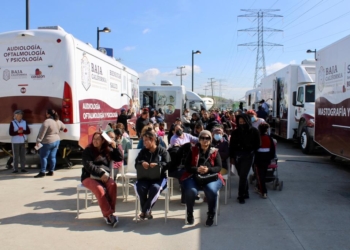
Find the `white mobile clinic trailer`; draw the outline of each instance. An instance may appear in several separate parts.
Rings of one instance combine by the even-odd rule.
[[[11,140],[8,133],[9,123],[13,120],[13,111],[20,109],[24,111],[24,118],[29,124],[32,133],[28,136],[29,143],[35,142],[40,127],[45,118],[45,109],[52,108],[58,112],[61,120],[65,123],[68,131],[60,134],[62,147],[75,147],[79,146],[83,148],[91,141],[92,134],[100,128],[105,128],[108,123],[116,121],[118,111],[122,108],[132,108],[137,111],[139,101],[138,78],[137,73],[114,59],[102,53],[91,46],[75,38],[58,26],[53,26],[36,29],[13,31],[0,34],[0,101],[2,109],[0,116],[0,143],[6,144]]]

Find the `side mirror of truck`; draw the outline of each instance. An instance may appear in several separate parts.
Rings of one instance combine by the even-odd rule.
[[[293,92],[293,96],[292,105],[295,106],[296,106],[296,100],[297,92],[295,91]]]

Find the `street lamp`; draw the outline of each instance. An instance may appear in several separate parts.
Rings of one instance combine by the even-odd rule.
[[[201,54],[201,51],[197,50],[198,51],[193,51],[192,49],[192,93],[194,90],[194,54]]]
[[[97,51],[99,48],[99,33],[102,32],[107,33],[112,32],[110,31],[112,30],[107,27],[103,28],[105,29],[99,30],[99,27],[97,27]]]
[[[316,56],[316,49],[314,50],[310,50],[310,49],[305,52],[307,53],[314,53],[315,61],[317,61]]]

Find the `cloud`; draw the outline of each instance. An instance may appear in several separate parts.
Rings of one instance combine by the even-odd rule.
[[[145,29],[141,32],[144,34],[150,33],[148,32],[152,31],[148,28]]]
[[[147,81],[154,81],[159,74],[160,76],[160,71],[156,68],[150,68],[152,69],[148,69],[142,73],[139,73],[140,80]]]
[[[128,46],[124,48],[125,51],[129,51],[134,50],[137,48],[134,46]]]
[[[281,69],[285,67],[290,64],[294,64],[297,62],[294,60],[293,60],[289,62],[289,64],[285,64],[281,62],[279,62],[266,66],[266,74],[268,75],[272,74]]]

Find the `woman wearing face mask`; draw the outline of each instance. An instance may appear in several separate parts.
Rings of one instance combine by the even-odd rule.
[[[256,128],[257,130],[259,126],[259,125],[265,123],[266,123],[264,119],[262,118],[258,118],[256,112],[253,110],[249,110],[245,113],[248,115],[249,115],[251,120],[252,126]]]
[[[220,172],[223,175],[227,174],[228,168],[227,160],[229,157],[229,144],[228,142],[223,135],[224,135],[222,127],[214,127],[213,132],[212,131],[213,138],[212,145],[216,148],[218,149],[221,159],[222,163],[222,168]]]
[[[229,148],[230,152],[231,163],[235,165],[240,178],[239,183],[238,197],[237,198],[240,204],[245,204],[245,199],[249,198],[247,177],[251,167],[254,161],[255,153],[260,147],[261,143],[259,131],[254,127],[252,125],[250,116],[246,114],[241,114],[236,117],[238,122],[238,128],[231,133],[230,146]]]
[[[175,134],[171,137],[170,141],[170,145],[173,146],[181,146],[189,142],[194,144],[198,142],[198,138],[191,135],[183,132],[183,127],[182,129],[181,125],[176,125],[174,129],[175,130]]]

